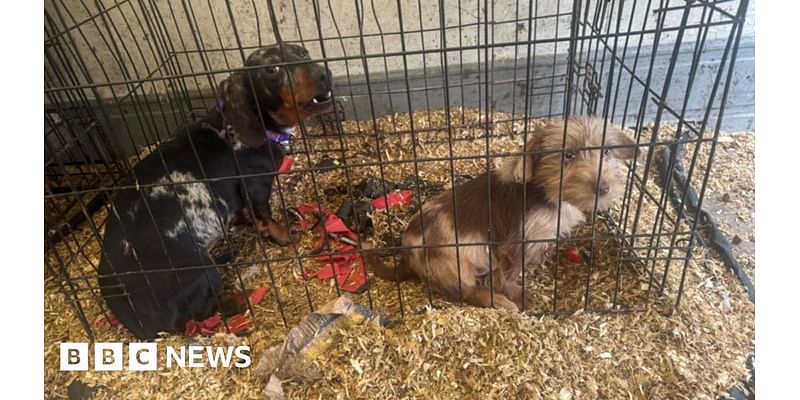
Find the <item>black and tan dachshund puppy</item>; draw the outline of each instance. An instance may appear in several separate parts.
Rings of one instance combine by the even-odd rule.
[[[132,174],[121,183],[128,188],[113,194],[102,249],[102,257],[98,271],[101,292],[111,310],[124,325],[140,339],[154,338],[161,332],[183,332],[189,319],[203,320],[219,310],[222,287],[220,273],[216,268],[199,268],[216,262],[208,253],[230,224],[246,221],[253,223],[261,235],[284,245],[289,239],[285,226],[273,221],[269,203],[274,174],[280,166],[285,153],[285,146],[299,122],[329,111],[332,107],[331,74],[324,66],[310,62],[279,66],[273,64],[309,60],[308,52],[302,47],[285,44],[283,50],[277,45],[259,49],[247,58],[244,70],[235,72],[219,85],[218,102],[205,118],[182,129],[136,165]]]

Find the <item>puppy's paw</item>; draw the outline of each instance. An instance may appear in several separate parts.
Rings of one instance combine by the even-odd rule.
[[[521,298],[514,302],[518,306],[519,310],[528,311],[532,310],[536,300],[531,294],[526,291],[523,292],[524,298],[524,308],[523,305],[522,298]]]
[[[289,229],[286,225],[270,220],[265,221],[257,221],[256,226],[257,230],[261,236],[273,243],[280,246],[285,246],[289,244],[291,239]]]
[[[505,296],[496,294],[493,300],[494,304],[494,308],[501,309],[505,309],[513,311],[520,311],[517,305]]]

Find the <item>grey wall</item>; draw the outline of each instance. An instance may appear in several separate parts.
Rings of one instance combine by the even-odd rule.
[[[338,95],[348,118],[365,118],[408,109],[407,92],[413,109],[444,106],[442,49],[446,49],[450,106],[484,107],[485,88],[491,88],[490,106],[493,110],[519,113],[528,99],[531,117],[562,113],[568,71],[573,71],[573,93],[583,93],[587,63],[595,68],[601,85],[597,106],[601,112],[607,98],[616,121],[632,121],[642,100],[643,85],[631,77],[646,78],[653,53],[651,91],[661,93],[684,13],[683,9],[665,10],[661,35],[654,34],[662,12],[641,2],[613,2],[583,0],[577,37],[587,37],[620,32],[616,55],[621,56],[625,47],[624,65],[637,70],[609,77],[611,51],[600,49],[598,40],[577,40],[578,70],[570,69],[566,62],[571,35],[572,0],[533,1],[533,11],[525,1],[495,0],[484,11],[485,2],[476,0],[445,0],[441,9],[438,2],[400,0],[403,22],[398,17],[398,1],[386,0],[363,1],[363,10],[353,1],[290,0],[273,3],[278,31],[284,40],[302,40],[314,58],[322,58],[323,50],[336,79]],[[241,63],[240,45],[246,52],[275,40],[267,1],[232,0],[230,11],[222,0],[209,2],[166,0],[144,3],[127,0],[115,2],[46,1],[45,89],[88,85],[92,88],[50,92],[46,100],[59,105],[79,99],[102,115],[105,129],[136,139],[116,140],[127,154],[147,137],[166,136],[192,112],[200,112],[211,103],[211,88]],[[702,21],[717,25],[731,19],[717,10],[709,21],[703,18],[711,11],[706,7],[694,7],[685,17],[689,28],[684,31],[665,105],[685,113],[686,119],[701,119],[709,103],[718,111],[720,94],[710,97],[721,58],[733,25],[720,25],[707,30],[692,28]],[[754,130],[754,1],[749,2],[743,28],[743,39],[725,111],[723,130]],[[699,34],[705,39],[699,67],[690,91],[687,87],[694,49]],[[645,120],[653,118],[657,109],[655,99],[647,98]],[[721,3],[719,8],[734,14],[741,0]],[[531,60],[531,82],[525,81],[528,53]],[[372,96],[368,95],[364,74],[370,74]],[[468,46],[493,44],[489,51]],[[687,3],[672,1],[672,8],[681,8]],[[572,112],[586,111],[579,101]],[[606,37],[605,45],[614,46],[614,37]],[[408,56],[400,56],[403,42]],[[492,72],[486,80],[487,65]],[[534,45],[523,43],[530,37]]]

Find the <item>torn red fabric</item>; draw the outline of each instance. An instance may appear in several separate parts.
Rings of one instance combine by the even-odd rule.
[[[358,256],[351,265],[350,272],[347,274],[337,275],[337,283],[340,288],[346,292],[357,293],[363,292],[366,288],[367,281],[366,280],[366,274],[362,260],[360,256]]]
[[[190,320],[186,322],[185,329],[185,335],[188,336],[193,336],[199,333],[200,331],[200,323],[195,320]]]
[[[346,237],[352,240],[356,240],[358,237],[358,235],[350,230],[347,226],[342,219],[335,214],[331,212],[326,210],[324,213],[324,228],[327,233],[334,236],[341,235]],[[338,244],[338,240],[335,242]]]
[[[297,209],[301,214],[306,215],[312,213],[318,213],[320,210],[320,205],[316,202],[307,202],[309,203],[304,203],[297,206]]]
[[[360,254],[353,251],[358,249],[352,244],[357,241],[358,235],[350,230],[341,218],[334,213],[323,209],[315,202],[301,204],[297,208],[298,212],[304,215],[315,213],[324,223],[320,224],[322,236],[314,245],[314,251],[319,253],[313,259],[321,265],[317,270],[310,269],[305,271],[303,278],[308,281],[315,278],[322,281],[335,278],[339,288],[347,292],[360,293],[366,288],[366,276]],[[301,228],[305,231],[309,228],[300,221]]]
[[[289,156],[285,156],[279,168],[278,172],[282,173],[291,171],[294,162],[293,158]]]
[[[210,330],[216,327],[222,320],[221,314],[219,312],[214,315],[202,321],[200,321],[200,324],[201,328],[206,328]]]
[[[240,314],[230,318],[227,322],[228,328],[231,333],[236,334],[245,332],[249,330],[252,324],[250,320],[244,315]]]
[[[104,326],[117,327],[121,326],[122,324],[112,313],[108,313],[108,317],[104,316],[101,316],[96,319],[93,324],[98,327]]]
[[[565,251],[567,259],[571,262],[577,264],[581,262],[581,257],[578,250],[575,246],[568,246]]]
[[[227,319],[226,324],[222,324],[222,316],[218,313],[213,316],[201,322],[194,320],[187,321],[185,328],[185,336],[193,336],[199,334],[207,336],[212,336],[218,333],[226,333],[225,325],[227,325],[229,332],[235,334],[242,333],[248,331],[252,324],[249,318],[243,314],[239,314]]]
[[[207,328],[201,325],[200,328],[200,333],[203,335],[208,336],[212,336],[217,333],[218,333],[219,330]]]
[[[315,257],[314,256],[314,260],[320,263],[341,263],[351,261],[352,257],[350,255],[333,253],[331,254],[326,254]]]
[[[371,201],[371,203],[375,209],[384,209],[396,205],[405,205],[410,203],[412,199],[412,190],[406,190],[401,192],[391,193],[386,195],[378,198]]]
[[[342,290],[353,293],[361,293],[366,287],[366,275],[360,254],[356,253],[334,253],[330,254],[324,254],[313,258],[322,265],[317,271],[306,271],[305,280],[316,278],[324,281],[335,277],[338,287]],[[351,251],[357,249],[353,246],[347,245],[342,248],[343,251]]]
[[[262,287],[258,287],[250,294],[249,299],[250,304],[253,305],[259,304],[264,298],[266,294],[267,290],[266,288]]]
[[[193,336],[199,333],[206,335],[213,335],[218,331],[218,327],[222,319],[220,313],[217,313],[212,316],[202,321],[192,320],[187,321],[185,325],[185,336]]]
[[[339,217],[334,214],[327,214],[325,220],[325,230],[330,233],[343,233],[348,234],[352,233],[346,225]]]
[[[361,293],[365,289],[366,281],[366,274],[360,256],[356,256],[343,262],[332,263],[328,263],[315,271],[306,271],[306,281],[315,278],[322,280],[330,279],[335,277],[338,287],[344,291],[354,293]]]
[[[222,316],[219,312],[202,321],[192,320],[187,321],[185,328],[185,336],[193,336],[199,333],[207,336],[211,336],[217,333],[226,333],[225,326],[227,324],[230,333],[238,334],[249,330],[251,326],[251,322],[245,314],[239,314],[232,317],[227,320],[226,324],[222,324]],[[263,301],[268,290],[263,287],[258,287],[250,294],[249,298],[250,304],[255,305]]]

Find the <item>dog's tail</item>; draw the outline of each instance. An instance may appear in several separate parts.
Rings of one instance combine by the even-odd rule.
[[[401,260],[399,264],[391,263],[390,257],[397,253],[391,250],[375,249],[370,243],[362,242],[362,255],[365,266],[370,269],[378,276],[386,280],[396,282],[410,280],[416,278],[415,272],[407,266],[407,256],[405,253],[409,250],[401,250]]]

